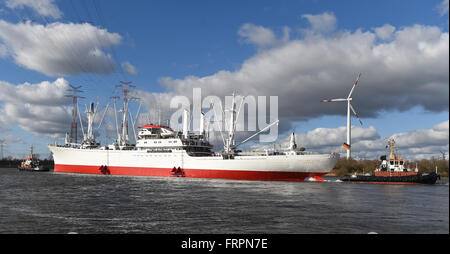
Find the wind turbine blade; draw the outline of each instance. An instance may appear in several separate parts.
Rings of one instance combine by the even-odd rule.
[[[363,124],[361,120],[360,120],[359,116],[356,112],[352,105],[350,104],[349,104],[352,111],[356,117],[359,121],[362,126]]]
[[[350,98],[354,90],[354,89],[358,84],[361,74],[360,72],[355,82],[354,83],[354,84],[348,96],[348,100]]]
[[[321,100],[321,102],[335,102],[346,101],[349,99],[340,98],[338,99],[333,99],[325,100]]]

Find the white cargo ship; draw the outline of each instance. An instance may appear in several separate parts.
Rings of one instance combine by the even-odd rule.
[[[131,145],[128,136],[128,100],[126,83],[124,83],[124,105],[122,111],[122,129],[117,131],[118,137],[114,144],[102,146],[95,141],[92,125],[96,112],[93,103],[87,112],[88,120],[88,130],[82,142],[78,144],[72,143],[66,137],[66,144],[62,145],[52,144],[48,146],[53,154],[55,172],[144,176],[211,178],[253,180],[302,181],[309,177],[317,178],[330,172],[336,164],[339,157],[338,153],[322,154],[310,154],[298,149],[294,139],[296,134],[292,133],[290,144],[284,151],[243,152],[236,148],[270,127],[279,122],[277,121],[235,146],[234,136],[236,113],[234,100],[230,110],[231,114],[230,126],[223,150],[215,153],[204,129],[204,114],[200,115],[200,132],[189,132],[187,126],[188,116],[185,110],[183,117],[183,131],[174,131],[168,126],[149,124],[137,128],[136,143]]]

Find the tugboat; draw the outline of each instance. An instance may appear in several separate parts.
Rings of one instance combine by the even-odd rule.
[[[49,171],[49,168],[42,165],[40,165],[40,163],[38,159],[34,156],[33,151],[33,146],[31,146],[30,152],[30,156],[26,158],[22,161],[20,166],[18,166],[18,169],[21,171],[25,171],[42,172]]]
[[[376,168],[374,175],[367,174],[363,175],[345,175],[340,179],[341,181],[356,182],[386,183],[399,184],[435,184],[438,178],[439,180],[440,176],[437,172],[427,173],[419,173],[417,166],[414,170],[405,168],[405,161],[399,157],[399,155],[395,146],[395,142],[392,137],[388,142],[387,148],[389,148],[390,152],[388,160],[386,154],[380,157],[381,164],[379,168]]]

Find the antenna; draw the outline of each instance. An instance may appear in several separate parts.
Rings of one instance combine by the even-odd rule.
[[[82,87],[83,86],[78,86],[76,87],[70,84],[69,83],[70,88],[66,90],[66,91],[70,93],[63,96],[67,97],[71,97],[73,100],[72,120],[71,124],[70,139],[70,143],[77,143],[77,133],[78,135],[77,129],[77,125],[78,109],[78,98],[86,98],[76,94],[84,91],[78,89]]]
[[[117,138],[117,142],[119,142],[120,138],[118,126],[118,121],[116,105],[116,100],[121,98],[118,96],[111,96],[113,97],[109,97],[113,99],[114,112],[115,116],[116,130]]]

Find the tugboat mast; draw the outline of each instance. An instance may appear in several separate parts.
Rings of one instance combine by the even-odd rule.
[[[393,138],[389,139],[387,147],[388,145],[390,152],[389,159],[398,159],[399,155],[398,157],[396,146],[395,148],[395,141]]]

